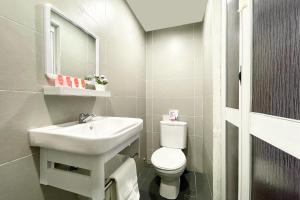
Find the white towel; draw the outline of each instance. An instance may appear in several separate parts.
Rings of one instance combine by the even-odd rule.
[[[116,192],[117,200],[139,200],[140,196],[139,191],[137,180],[137,176],[135,160],[132,158],[128,158],[110,177],[110,178],[115,180],[116,184]]]

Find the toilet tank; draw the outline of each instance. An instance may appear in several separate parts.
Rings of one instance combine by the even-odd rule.
[[[160,140],[161,146],[166,147],[182,149],[185,149],[187,145],[187,124],[186,122],[178,121],[160,121]]]

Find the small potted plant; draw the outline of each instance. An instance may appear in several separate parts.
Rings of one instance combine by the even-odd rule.
[[[86,88],[88,89],[92,89],[95,90],[95,76],[91,75],[89,75],[85,77],[86,84]]]
[[[106,90],[106,86],[108,83],[108,82],[107,78],[103,75],[102,74],[99,78],[99,76],[95,76],[95,89],[99,91],[104,91]]]

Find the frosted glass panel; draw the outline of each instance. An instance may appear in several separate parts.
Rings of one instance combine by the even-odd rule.
[[[300,160],[265,142],[256,137],[252,136],[252,189],[251,200],[300,200]]]
[[[300,36],[299,32],[300,28],[300,0],[253,0],[253,70],[252,81],[253,88],[252,97],[252,108],[253,112],[257,112],[289,118],[300,119],[300,55]]]
[[[226,45],[227,51],[226,62],[227,60],[226,67],[227,71],[226,80],[226,86],[227,90],[226,99],[226,106],[229,107],[239,109],[239,21],[238,4],[238,0],[227,0],[227,39],[227,43]]]
[[[238,127],[237,127],[232,124],[228,122],[226,122],[226,199],[229,200],[238,200],[238,174],[239,168],[238,169],[239,148],[239,131]]]

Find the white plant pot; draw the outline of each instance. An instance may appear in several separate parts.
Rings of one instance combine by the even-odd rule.
[[[95,84],[95,89],[98,91],[105,91],[106,90],[106,86],[104,85],[99,84]]]
[[[86,89],[96,90],[95,89],[95,82],[93,81],[86,81]]]

